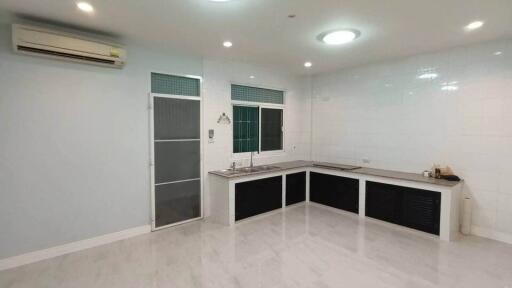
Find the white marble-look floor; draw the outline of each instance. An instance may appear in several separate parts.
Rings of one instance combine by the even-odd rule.
[[[233,229],[201,221],[170,229],[133,238],[13,269],[0,272],[0,287],[109,287],[170,287],[174,288],[189,287],[313,287],[317,288],[336,287],[506,287],[512,288],[512,245],[476,237],[465,237],[456,242],[447,243],[428,236],[372,221],[358,219],[357,215],[345,215],[320,207],[302,205],[237,224]]]

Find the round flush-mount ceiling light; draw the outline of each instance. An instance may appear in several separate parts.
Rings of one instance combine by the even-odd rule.
[[[87,13],[91,13],[94,12],[94,8],[90,3],[86,2],[77,2],[76,4],[78,8],[82,11]]]
[[[311,68],[313,64],[312,63],[308,61],[309,62],[305,62],[304,65],[304,67],[309,68]]]
[[[227,48],[229,48],[233,46],[233,43],[230,41],[225,41],[224,43],[223,41],[223,46]]]
[[[317,39],[322,42],[328,45],[340,45],[348,43],[353,41],[359,37],[360,37],[361,33],[359,30],[351,29],[336,29],[338,30],[333,30],[322,33],[317,36]]]
[[[465,29],[468,31],[474,30],[480,28],[484,25],[484,22],[482,21],[474,21],[465,26]]]

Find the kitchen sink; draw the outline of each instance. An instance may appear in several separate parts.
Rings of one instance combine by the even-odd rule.
[[[272,170],[279,169],[279,167],[275,166],[261,165],[263,166],[258,166],[250,167],[238,168],[241,169],[242,171],[253,172],[270,171]]]

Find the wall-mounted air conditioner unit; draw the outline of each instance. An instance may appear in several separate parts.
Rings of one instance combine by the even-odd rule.
[[[110,44],[100,41],[90,40],[74,35],[50,30],[36,27],[14,24],[12,28],[13,47],[15,52],[25,54],[48,57],[52,58],[104,66],[118,68],[122,68],[126,61],[126,51],[117,45]]]

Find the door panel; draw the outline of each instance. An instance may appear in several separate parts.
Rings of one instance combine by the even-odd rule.
[[[409,188],[405,188],[403,197],[402,220],[402,225],[433,234],[439,235],[440,209],[441,193],[437,192]]]
[[[282,177],[280,176],[274,177],[235,184],[235,219],[236,221],[260,214],[282,208]]]
[[[200,139],[200,105],[199,101],[194,101],[182,99],[155,97],[154,100],[154,136],[155,140],[195,139]]]
[[[355,213],[358,213],[359,197],[359,180],[355,179],[331,175],[313,172],[310,172],[310,201],[336,208]]]
[[[155,179],[156,183],[163,183],[200,178],[200,141],[181,141],[179,142],[155,142]]]
[[[400,223],[400,215],[401,197],[399,197],[400,191],[385,184],[367,181],[366,184],[366,206],[365,208],[366,216],[396,224]]]
[[[366,215],[373,218],[415,229],[429,233],[439,235],[440,217],[441,193],[439,192],[418,189],[368,181],[366,185]]]
[[[201,145],[200,138],[200,101],[196,100],[169,98],[161,96],[153,96],[154,141],[153,145],[154,159],[154,179],[155,183],[154,192],[154,227],[157,228],[201,217],[201,168],[200,149]]]
[[[200,205],[201,201],[200,196],[200,180],[194,180],[196,181],[181,182],[168,184],[158,185],[155,188],[155,194],[156,212],[155,219],[157,227],[163,226],[183,221],[200,217]]]
[[[302,172],[298,173],[290,174],[286,175],[286,206],[306,201],[306,172]]]

